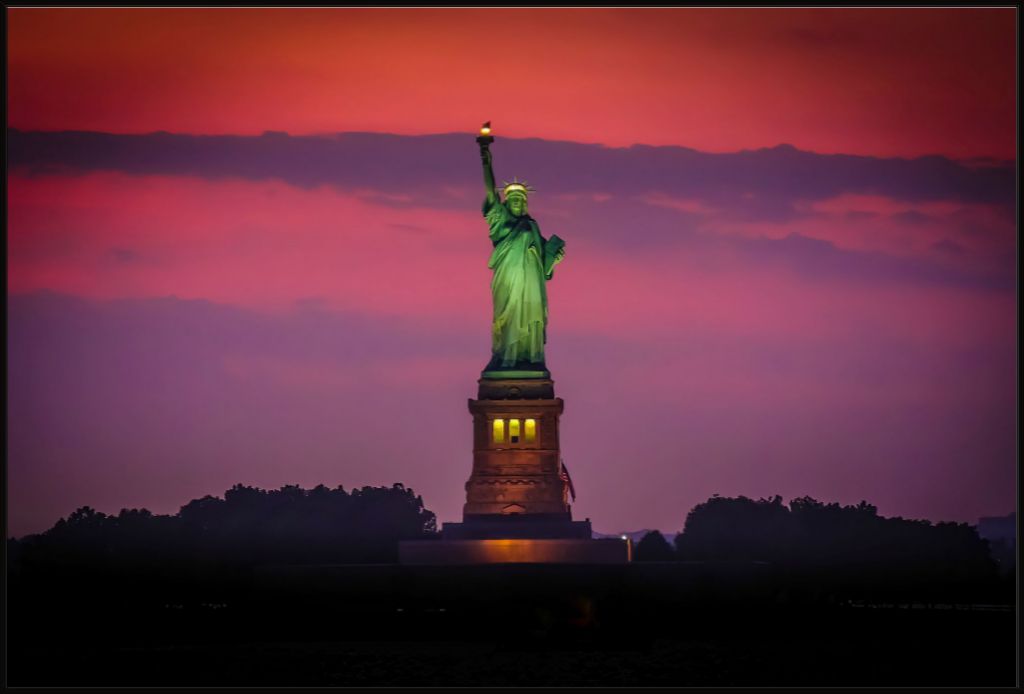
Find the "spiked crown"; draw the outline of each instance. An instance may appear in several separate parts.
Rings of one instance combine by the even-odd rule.
[[[520,182],[518,179],[514,178],[513,182],[503,182],[504,187],[503,192],[506,199],[511,195],[520,195],[525,198],[531,193],[535,192],[535,190],[530,184],[525,181]]]

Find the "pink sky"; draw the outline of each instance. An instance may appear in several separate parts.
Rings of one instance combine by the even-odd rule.
[[[500,134],[610,144],[677,144],[716,152],[787,143],[815,151],[907,156],[938,153],[958,157],[1015,157],[1015,10],[1011,8],[964,9],[474,9],[267,9],[13,9],[9,14],[9,124],[21,129],[258,134],[268,129],[294,133],[377,131],[407,134],[465,131],[490,118]]]

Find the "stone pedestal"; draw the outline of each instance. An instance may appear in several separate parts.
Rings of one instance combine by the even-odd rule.
[[[504,516],[520,515],[547,521],[571,521],[565,482],[560,477],[559,419],[564,407],[562,399],[554,397],[553,383],[550,379],[516,380],[479,379],[478,399],[469,401],[469,410],[473,417],[473,469],[466,486],[467,496],[463,514],[464,522],[483,521],[499,521]]]
[[[462,523],[445,523],[439,540],[401,542],[398,550],[401,564],[564,563],[602,564],[630,562],[629,541],[593,539],[589,520],[572,521],[568,481],[562,477],[558,422],[565,403],[555,396],[551,378],[480,378],[478,397],[467,402],[473,418],[473,466],[466,488]]]

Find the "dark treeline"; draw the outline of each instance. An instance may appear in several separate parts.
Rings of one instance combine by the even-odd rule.
[[[7,542],[11,578],[50,577],[80,572],[164,577],[199,576],[274,564],[355,564],[396,563],[398,540],[436,536],[436,518],[413,491],[397,483],[391,487],[367,487],[352,490],[288,486],[269,491],[237,484],[221,498],[208,496],[189,502],[175,515],[155,515],[146,510],[127,509],[110,516],[87,507],[80,508],[46,532]],[[911,586],[920,594],[920,586],[991,585],[1000,573],[987,542],[968,524],[880,517],[875,506],[862,502],[854,507],[820,502],[806,496],[784,505],[779,495],[767,500],[715,496],[691,509],[673,546],[657,531],[648,534],[635,546],[635,560],[647,562],[755,562],[812,577],[844,594],[859,586]]]
[[[646,534],[637,545],[634,557],[639,561],[706,561],[763,562],[780,569],[815,577],[820,586],[849,594],[851,588],[879,587],[912,589],[922,598],[938,589],[957,586],[992,587],[999,576],[999,566],[993,558],[988,541],[980,538],[976,528],[964,523],[926,521],[878,516],[877,508],[865,502],[855,505],[826,504],[809,497],[793,499],[787,507],[780,496],[755,500],[742,496],[735,498],[715,496],[689,511],[683,531],[677,535],[673,546],[657,531]]]
[[[424,508],[422,499],[399,483],[389,487],[366,487],[348,492],[341,487],[331,489],[321,485],[309,490],[292,485],[269,491],[238,484],[225,492],[223,499],[208,495],[184,505],[176,515],[155,515],[144,509],[125,509],[116,515],[108,515],[84,506],[43,533],[8,541],[8,557],[12,571],[24,571],[82,567],[111,571],[173,568],[241,568],[264,564],[351,563],[391,563],[397,561],[397,541],[431,535],[436,529],[435,514]]]
[[[435,514],[424,507],[422,499],[400,483],[389,487],[366,487],[348,492],[341,488],[285,486],[278,490],[264,490],[239,484],[226,491],[223,498],[208,496],[191,501],[173,515],[155,515],[144,509],[125,509],[111,516],[84,506],[57,522],[48,532],[8,541],[8,560],[15,571],[29,564],[113,566],[122,563],[138,566],[188,562],[247,566],[270,564],[395,563],[398,540],[433,536],[437,529]],[[951,579],[970,579],[997,574],[998,568],[987,543],[970,524],[880,517],[875,506],[862,502],[854,507],[820,502],[809,497],[793,499],[787,507],[779,496],[768,499],[715,496],[691,509],[673,546],[657,530],[646,535],[636,546],[634,556],[637,561],[732,561],[867,572],[884,570],[889,576],[924,571]]]

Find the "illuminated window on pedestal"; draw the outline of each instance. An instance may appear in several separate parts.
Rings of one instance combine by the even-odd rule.
[[[525,443],[534,443],[536,439],[536,420],[532,419],[525,419]]]
[[[537,423],[535,419],[510,419],[507,424],[508,428],[508,443],[515,444],[522,442],[529,444],[535,443],[537,439]],[[492,442],[498,444],[506,442],[506,421],[502,419],[493,419],[492,424]]]

